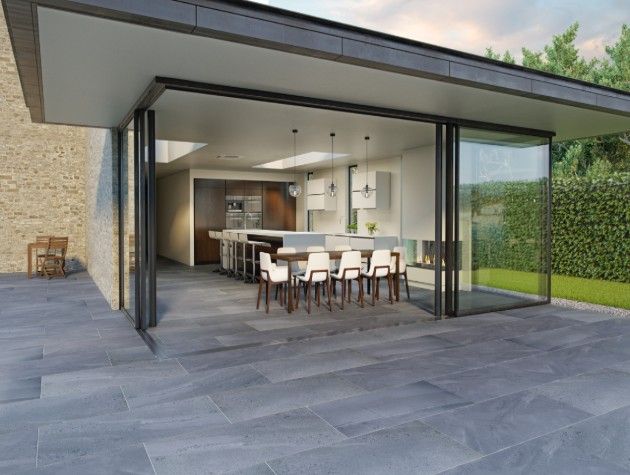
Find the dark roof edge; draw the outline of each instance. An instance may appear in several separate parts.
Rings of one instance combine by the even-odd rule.
[[[37,7],[41,6],[123,22],[199,36],[204,36],[307,56],[412,76],[420,77],[544,101],[600,111],[611,114],[630,117],[630,93],[582,81],[555,75],[407,39],[243,0],[97,0],[2,0],[3,7],[25,99],[34,122],[44,122],[44,101],[41,80]]]
[[[222,4],[231,11],[230,7],[236,7],[240,9],[274,14],[280,16],[293,18],[298,20],[307,21],[323,27],[343,30],[361,35],[366,39],[372,37],[412,47],[422,48],[458,58],[480,62],[506,69],[573,83],[606,91],[630,97],[630,92],[615,88],[594,83],[584,80],[547,72],[527,67],[517,64],[512,64],[480,55],[433,44],[396,35],[310,15],[252,1],[244,0],[177,0],[186,3],[209,8],[219,8],[218,4]]]

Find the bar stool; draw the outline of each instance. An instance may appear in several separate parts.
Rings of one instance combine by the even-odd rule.
[[[250,263],[252,271],[251,274],[246,273],[245,281],[249,283],[256,283],[256,268],[257,264],[260,264],[260,260],[256,258],[256,252],[257,248],[265,249],[263,250],[267,253],[270,247],[271,249],[271,244],[266,242],[256,241],[248,241],[247,243],[251,248],[251,258],[245,259],[246,263]]]
[[[221,237],[221,270],[220,274],[224,275],[228,275],[229,271],[229,233],[223,231],[219,233]]]
[[[227,273],[226,273],[228,277],[235,277],[235,253],[236,245],[235,247],[236,234],[229,232],[224,232],[224,239],[227,245]]]
[[[236,236],[236,272],[236,278],[240,280],[246,280],[246,264],[247,260],[246,255],[246,247],[248,242],[247,233],[237,233]],[[241,259],[243,267],[241,272],[238,267],[238,248],[239,244],[241,247],[242,259]]]
[[[221,250],[220,233],[216,231],[209,230],[208,233],[209,238],[214,240],[218,240],[219,242],[219,254],[221,254]],[[214,273],[219,273],[221,270],[221,259],[219,259],[219,267],[213,270]]]

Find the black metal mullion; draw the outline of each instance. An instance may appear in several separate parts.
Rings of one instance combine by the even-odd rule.
[[[445,203],[446,221],[445,244],[445,262],[446,266],[445,275],[445,314],[448,316],[453,316],[453,132],[454,125],[451,123],[447,123],[446,128],[446,155],[445,159],[446,165],[446,178]]]
[[[442,151],[443,129],[443,124],[436,124],[435,137],[435,201],[434,205],[435,213],[435,236],[434,234],[435,245],[434,266],[435,264],[434,285],[434,314],[437,320],[442,316],[442,307],[441,303],[442,299],[442,248],[441,244],[442,240],[442,210],[443,206],[442,199]]]
[[[550,304],[551,300],[551,294],[552,258],[552,179],[552,138],[549,138],[548,155],[547,199],[546,220],[547,218],[546,227],[547,231],[546,242],[546,253],[547,287],[546,291],[547,293],[545,301]]]
[[[147,233],[146,237],[147,249],[147,275],[148,279],[147,306],[147,312],[148,326],[153,327],[157,326],[156,288],[156,235],[157,231],[156,226],[157,222],[156,209],[156,150],[155,127],[155,113],[152,109],[147,112],[148,151],[147,176]]]
[[[144,111],[140,110],[136,110],[134,114],[134,199],[135,254],[134,257],[135,297],[134,322],[136,328],[140,329],[144,328],[143,322],[144,308],[145,283],[144,268],[144,237],[145,233],[144,206],[144,124]]]
[[[125,253],[124,242],[124,235],[125,231],[124,220],[125,215],[124,211],[123,194],[123,166],[124,130],[117,129],[117,144],[118,148],[117,152],[117,162],[118,185],[117,189],[118,195],[118,251],[119,264],[118,266],[119,278],[119,309],[123,309],[125,305],[124,296],[125,275],[124,268],[124,257]]]
[[[455,316],[459,316],[459,282],[460,262],[462,262],[461,250],[459,246],[460,237],[459,234],[459,215],[460,161],[460,128],[457,124],[454,129],[454,155],[453,200],[453,243],[452,241],[453,251],[452,255],[453,259],[453,311]]]

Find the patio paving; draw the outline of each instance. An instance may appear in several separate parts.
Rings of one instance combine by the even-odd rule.
[[[63,280],[26,280],[22,274],[0,277],[0,473],[219,473],[264,474],[305,473],[462,473],[630,473],[630,320],[548,305],[435,322],[423,311],[403,300],[393,306],[380,301],[376,307],[317,310],[309,318],[303,310],[288,316],[275,302],[269,315],[253,309],[254,287],[206,272],[179,273],[172,271],[160,277],[161,324],[143,339],[120,312],[111,311],[87,273],[76,273]]]

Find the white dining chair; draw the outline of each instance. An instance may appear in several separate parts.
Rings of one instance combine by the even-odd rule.
[[[325,252],[325,247],[323,246],[307,246],[306,251],[308,253],[314,253]],[[298,270],[296,271],[300,274],[303,274],[305,272],[307,263],[302,261],[297,263]]]
[[[330,260],[328,252],[315,252],[309,254],[305,274],[297,276],[298,287],[296,287],[296,309],[298,308],[300,298],[299,285],[304,286],[306,290],[307,310],[310,315],[311,312],[311,289],[314,283],[316,288],[317,305],[320,306],[320,286],[324,285],[327,289],[329,310],[332,311],[330,281]]]
[[[284,285],[288,278],[288,266],[279,266],[271,262],[270,254],[265,252],[260,252],[260,270],[259,285],[256,309],[258,310],[259,308],[263,284],[263,280],[265,283],[265,303],[266,313],[269,313],[270,288],[272,285],[277,287],[280,286],[280,304],[284,306],[284,294],[285,296]]]
[[[410,295],[408,281],[407,273],[406,252],[406,248],[402,246],[396,246],[393,251],[399,253],[399,261],[398,270],[396,267],[396,256],[391,256],[390,273],[395,276],[399,278],[403,276],[405,280],[405,284],[408,301],[410,299]]]
[[[342,254],[340,261],[339,268],[336,273],[331,274],[333,290],[335,294],[336,282],[340,280],[342,287],[341,304],[341,308],[344,309],[344,303],[346,296],[349,303],[351,300],[351,282],[357,279],[359,290],[358,300],[362,308],[364,306],[363,295],[362,277],[361,272],[361,251],[347,251]]]
[[[372,305],[375,305],[375,299],[379,299],[379,293],[380,279],[384,277],[387,278],[389,291],[389,299],[391,304],[393,304],[392,291],[393,284],[392,280],[392,276],[390,272],[391,260],[391,251],[386,249],[384,250],[374,250],[371,257],[370,268],[366,271],[362,272],[362,276],[371,280]]]
[[[339,252],[351,251],[352,247],[349,245],[337,245],[335,246],[334,247],[334,251]],[[341,262],[337,259],[331,261],[331,273],[336,273],[339,268],[340,263]]]

